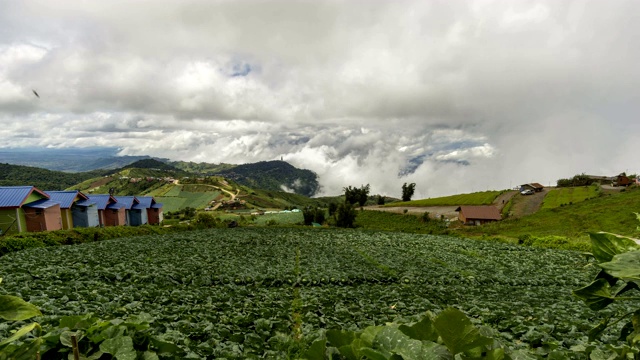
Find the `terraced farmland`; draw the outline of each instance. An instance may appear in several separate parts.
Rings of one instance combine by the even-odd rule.
[[[122,239],[75,246],[35,249],[11,254],[0,258],[1,292],[20,296],[38,306],[45,316],[37,319],[46,330],[57,326],[61,316],[90,313],[106,319],[125,319],[140,314],[150,314],[151,333],[178,346],[182,357],[201,358],[223,357],[240,359],[253,357],[286,358],[301,355],[292,352],[292,343],[304,348],[325,329],[357,329],[418,315],[428,311],[438,312],[450,306],[463,310],[476,322],[493,327],[498,340],[515,349],[523,349],[542,356],[552,351],[568,351],[570,347],[585,343],[588,330],[616,307],[596,314],[571,295],[571,291],[590,282],[596,270],[578,253],[527,248],[501,244],[427,235],[311,229],[238,228],[200,231],[159,236]],[[15,326],[0,323],[0,338],[6,337]],[[605,340],[615,342],[614,334],[606,334]]]

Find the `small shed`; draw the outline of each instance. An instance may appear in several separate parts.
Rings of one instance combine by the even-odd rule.
[[[24,205],[33,203],[40,200],[48,200],[49,196],[44,191],[40,190],[33,186],[7,186],[5,187],[0,187],[0,235],[12,233],[20,233],[28,231],[28,219],[25,213],[25,209]],[[42,228],[34,224],[33,227]],[[30,210],[30,213],[35,212]]]
[[[27,231],[30,232],[35,232],[57,230],[62,229],[62,219],[60,207],[60,204],[49,199],[42,199],[23,205],[23,207],[26,219]]]
[[[100,225],[97,206],[95,201],[90,201],[86,195],[78,191],[46,191],[52,200],[59,203],[61,209],[63,229],[70,229],[74,227],[96,227]]]
[[[113,196],[106,194],[88,195],[89,201],[96,203],[98,213],[99,225],[102,226],[107,226],[124,225],[124,218],[120,224],[120,214],[119,216],[120,208],[115,206],[116,213],[115,220],[113,213],[114,208],[113,205],[117,204],[117,200]],[[124,216],[124,209],[122,209],[122,216]],[[106,219],[109,218],[109,221]]]
[[[123,206],[125,210],[126,225],[135,226],[141,225],[146,223],[146,218],[146,214],[144,214],[145,219],[144,220],[145,222],[143,223],[142,215],[142,211],[138,208],[134,208],[135,205],[139,204],[139,200],[132,196],[114,196],[119,204]]]
[[[107,206],[104,212],[105,226],[122,226],[127,225],[126,210],[126,206],[122,204],[117,203],[112,203]]]
[[[163,203],[157,203],[153,197],[149,196],[138,196],[135,198],[139,200],[139,207],[145,207],[147,214],[147,218],[148,224],[154,225],[155,224],[160,224],[163,220]]]
[[[624,172],[616,177],[616,180],[614,184],[616,186],[628,186],[632,184],[632,181]]]
[[[459,214],[458,219],[463,223],[467,225],[481,225],[487,223],[501,220],[501,215],[499,210],[494,206],[459,206],[456,210]]]

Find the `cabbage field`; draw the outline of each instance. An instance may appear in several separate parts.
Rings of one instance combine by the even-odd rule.
[[[167,343],[177,344],[182,357],[211,358],[287,357],[291,355],[293,342],[304,348],[327,329],[355,330],[417,316],[429,311],[437,313],[448,307],[455,307],[465,312],[475,323],[494,328],[496,339],[513,349],[525,349],[533,354],[545,355],[552,351],[585,346],[588,330],[616,307],[595,313],[571,294],[572,290],[587,285],[597,271],[579,253],[538,249],[440,236],[324,229],[235,228],[120,239],[80,245],[33,249],[0,257],[0,293],[19,296],[40,308],[44,316],[36,318],[45,330],[59,326],[60,317],[90,313],[102,319],[146,318],[150,332]],[[0,338],[6,338],[19,323],[0,323]],[[615,333],[606,333],[603,340],[614,342]]]

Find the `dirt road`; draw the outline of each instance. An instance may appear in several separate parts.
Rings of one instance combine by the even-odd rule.
[[[510,210],[510,216],[516,218],[522,217],[528,215],[530,215],[538,211],[541,207],[545,196],[550,190],[549,188],[545,188],[540,192],[536,192],[532,195],[523,195],[519,194],[513,198],[512,206]]]
[[[364,207],[365,210],[382,211],[398,213],[404,213],[406,209],[409,214],[420,215],[426,212],[429,212],[431,218],[438,218],[442,215],[448,219],[457,219],[459,214],[455,211],[458,206],[439,206],[417,207],[386,207],[375,205],[377,206],[368,206]],[[493,204],[500,210],[507,204],[512,197],[519,193],[513,189],[500,195],[495,199]]]

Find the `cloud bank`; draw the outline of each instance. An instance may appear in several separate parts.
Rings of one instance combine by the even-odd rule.
[[[526,182],[554,184],[556,179],[584,172],[605,175],[639,171],[633,153],[640,142],[638,72],[640,25],[633,19],[640,10],[638,1],[395,1],[391,2],[339,1],[135,1],[96,2],[9,0],[0,4],[0,147],[44,146],[52,147],[118,146],[122,155],[151,155],[178,160],[241,163],[283,158],[296,166],[317,171],[324,194],[338,194],[344,186],[370,183],[373,193],[400,196],[402,182],[416,182],[416,198],[503,188]]]

